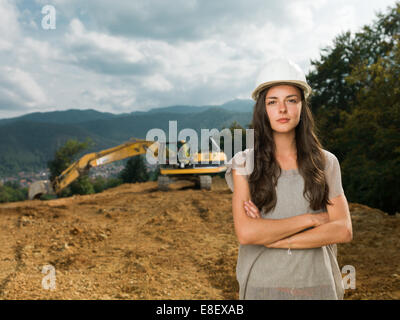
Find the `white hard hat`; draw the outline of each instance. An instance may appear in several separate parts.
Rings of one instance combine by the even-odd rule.
[[[306,99],[308,97],[312,90],[308,83],[307,83],[305,75],[301,68],[291,60],[284,58],[275,58],[268,61],[261,71],[256,81],[256,89],[252,92],[252,99],[257,100],[259,93],[264,89],[273,85],[278,84],[292,84],[297,86],[303,89],[304,95]]]

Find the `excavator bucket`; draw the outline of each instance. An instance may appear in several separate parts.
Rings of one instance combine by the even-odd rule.
[[[33,183],[29,186],[28,192],[28,196],[29,200],[40,198],[41,195],[46,194],[55,194],[55,193],[52,187],[50,180],[44,180],[40,181],[37,181]]]

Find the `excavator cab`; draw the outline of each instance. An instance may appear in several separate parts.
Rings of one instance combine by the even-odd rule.
[[[226,171],[226,157],[225,153],[220,151],[216,152],[195,152],[191,157],[189,144],[183,140],[176,142],[167,142],[166,145],[167,154],[172,154],[170,147],[172,143],[177,143],[177,151],[181,156],[176,158],[178,164],[173,164],[168,161],[165,165],[161,164],[160,167],[160,174],[158,177],[158,184],[159,190],[167,191],[171,182],[179,180],[189,180],[194,182],[195,186],[201,189],[211,190],[212,182],[212,176],[222,172]],[[212,143],[216,142],[211,138]]]
[[[167,142],[165,143],[166,153],[166,161],[164,168],[170,167],[175,168],[184,168],[189,165],[191,161],[190,158],[190,151],[189,144],[184,140],[180,140],[176,142]],[[170,160],[173,156],[174,157],[177,163],[173,164]],[[175,145],[176,143],[176,151],[172,151],[175,150],[171,148],[171,145]]]

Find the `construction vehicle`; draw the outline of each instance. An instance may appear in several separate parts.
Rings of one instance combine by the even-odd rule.
[[[183,140],[176,142],[164,142],[150,141],[132,138],[130,141],[115,147],[97,152],[86,154],[73,163],[52,181],[48,180],[36,181],[29,186],[28,195],[29,200],[38,199],[45,194],[59,195],[61,191],[82,175],[87,174],[90,168],[108,164],[112,162],[142,154],[146,154],[149,148],[156,164],[159,168],[158,185],[159,190],[167,191],[171,182],[178,180],[190,180],[195,182],[195,185],[202,189],[211,190],[212,182],[212,175],[226,171],[226,156],[223,151],[202,153],[196,152],[189,158],[189,144]],[[185,153],[185,157],[178,157],[178,154],[174,150]],[[171,144],[177,144],[175,148],[171,148]],[[165,163],[159,162],[165,158]],[[216,145],[215,141],[211,138],[212,142]],[[176,163],[172,160],[176,158]]]

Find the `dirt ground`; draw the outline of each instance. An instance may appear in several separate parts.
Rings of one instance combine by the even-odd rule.
[[[238,299],[238,286],[235,273],[238,245],[234,232],[231,210],[231,193],[224,179],[214,177],[212,191],[195,189],[192,182],[175,182],[169,192],[158,191],[156,182],[125,184],[98,194],[44,201],[37,200],[0,204],[0,299]],[[350,203],[354,238],[350,244],[338,244],[338,259],[340,268],[346,265],[354,265],[356,273],[356,289],[346,289],[345,299],[400,299],[400,217],[388,215],[380,211],[362,205]],[[51,270],[42,274],[46,265],[55,267],[55,282],[50,282]],[[53,284],[56,288],[48,289]]]

